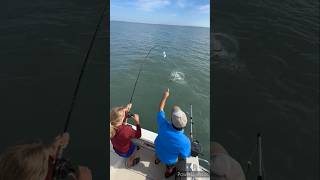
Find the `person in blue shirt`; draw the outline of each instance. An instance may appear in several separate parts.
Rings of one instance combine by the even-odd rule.
[[[184,129],[187,124],[187,117],[185,113],[177,106],[173,106],[170,116],[170,121],[166,119],[164,109],[167,100],[169,96],[169,89],[164,91],[163,96],[160,102],[159,111],[157,115],[158,135],[155,140],[156,156],[155,164],[157,164],[161,162],[165,164],[167,168],[166,167],[165,177],[168,178],[176,173],[176,164],[179,158],[185,159],[191,155],[191,144],[189,139],[184,133]]]

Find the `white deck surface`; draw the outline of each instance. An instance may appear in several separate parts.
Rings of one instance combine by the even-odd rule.
[[[138,151],[137,156],[140,157],[140,162],[136,165],[134,167],[128,168],[125,167],[125,163],[126,159],[121,157],[114,152],[111,142],[110,143],[110,179],[113,180],[160,180],[164,179],[169,180],[175,179],[174,175],[167,179],[164,176],[165,171],[166,167],[161,163],[157,165],[154,163],[155,157],[154,149],[152,147],[157,134],[148,130],[142,129],[142,135],[141,140],[133,141],[140,145],[140,150]],[[196,164],[199,165],[197,158],[192,158],[186,162],[196,161]],[[195,178],[198,180],[207,179],[211,179],[209,178]],[[184,166],[181,161],[180,164],[178,162],[177,166]],[[192,178],[187,178],[190,179]]]
[[[147,179],[154,180],[159,180],[164,179],[165,166],[162,164],[155,165],[154,160],[154,152],[146,148],[141,148],[138,152],[138,157],[140,157],[140,163],[129,169],[125,168],[125,158],[120,157],[112,150],[110,150],[110,179],[113,180],[143,180]],[[174,179],[174,176],[171,178],[169,179]]]

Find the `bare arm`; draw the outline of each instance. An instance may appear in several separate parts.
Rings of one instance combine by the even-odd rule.
[[[169,96],[169,88],[168,88],[164,91],[163,95],[162,99],[161,99],[159,107],[159,111],[163,111],[166,103],[166,101]]]
[[[128,105],[127,103],[126,110],[127,113],[130,112],[130,111],[132,107],[132,103],[129,103]]]

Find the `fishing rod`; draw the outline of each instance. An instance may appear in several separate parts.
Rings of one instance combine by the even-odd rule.
[[[195,157],[199,155],[200,154],[202,154],[202,149],[201,145],[198,140],[195,140],[193,136],[193,123],[194,125],[193,118],[193,111],[192,104],[190,104],[190,111],[189,115],[190,123],[190,131],[191,147],[191,155]]]
[[[89,47],[83,62],[81,68],[80,74],[79,74],[75,89],[73,93],[73,95],[69,110],[67,116],[64,126],[63,133],[66,133],[68,129],[70,122],[71,117],[77,97],[80,85],[81,80],[84,73],[84,71],[88,63],[88,60],[96,38],[97,34],[97,33],[104,18],[106,10],[107,4],[105,4],[101,14],[95,30],[89,45]],[[70,160],[65,159],[62,157],[65,147],[61,146],[60,146],[57,153],[56,158],[54,165],[53,179],[62,179],[66,177],[71,173],[75,173],[76,169],[72,164]]]
[[[195,139],[194,140],[193,131],[193,123],[194,125],[193,118],[193,108],[191,103],[190,106],[190,112],[187,114],[189,114],[190,124],[190,131],[191,147],[191,156],[196,157],[200,155],[198,154],[203,155],[202,151],[202,147],[199,141]],[[205,162],[209,167],[210,165],[209,161],[206,160],[198,157],[198,160]]]
[[[84,71],[88,63],[87,63],[92,49],[96,38],[97,33],[99,29],[103,19],[105,15],[106,8],[107,6],[105,5],[103,10],[100,16],[100,18],[97,25],[92,38],[87,52],[81,68],[81,71],[78,78],[75,90],[74,91],[72,99],[68,113],[64,128],[63,132],[67,132],[69,125],[71,117],[71,115],[73,111],[76,100],[80,85],[81,80],[84,73]]]
[[[262,137],[261,133],[257,133],[257,142],[255,146],[254,150],[249,161],[247,161],[247,169],[245,175],[246,173],[246,177],[248,177],[250,168],[252,166],[252,162],[251,161],[256,152],[258,153],[258,171],[257,180],[265,180],[265,175],[263,163],[262,150]]]
[[[145,65],[146,60],[148,57],[152,49],[155,49],[153,48],[157,47],[161,45],[156,45],[152,46],[149,50],[147,54],[144,58],[140,66],[138,74],[136,79],[134,85],[130,98],[129,103],[132,103],[133,97],[136,89],[137,83],[138,81],[143,68],[144,63]],[[133,114],[129,111],[126,116],[128,117],[126,118],[130,118],[133,117]],[[164,50],[163,53],[163,57],[166,58],[166,54]]]
[[[258,177],[257,175],[257,180],[263,180],[263,171],[262,166],[263,168],[262,159],[262,137],[260,133],[257,134],[257,138],[258,154],[259,170]]]
[[[144,59],[141,64],[139,70],[137,77],[135,81],[135,82],[132,93],[131,94],[130,98],[129,103],[132,103],[133,97],[136,89],[137,83],[139,79],[141,73],[143,69],[144,63],[145,65],[146,60],[148,57],[152,49],[156,48],[154,47],[159,47],[159,46],[163,48],[161,49],[165,49],[161,46],[159,45],[156,45],[152,46],[149,50],[147,54],[144,58]],[[166,58],[166,54],[164,50],[163,53],[163,57]]]
[[[193,119],[192,108],[192,104],[190,104],[190,136],[192,142],[193,140]]]

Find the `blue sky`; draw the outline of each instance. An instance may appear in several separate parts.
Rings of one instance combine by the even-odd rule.
[[[185,25],[192,26],[210,27],[210,0],[110,0],[110,21],[121,21],[138,22],[156,24]]]

